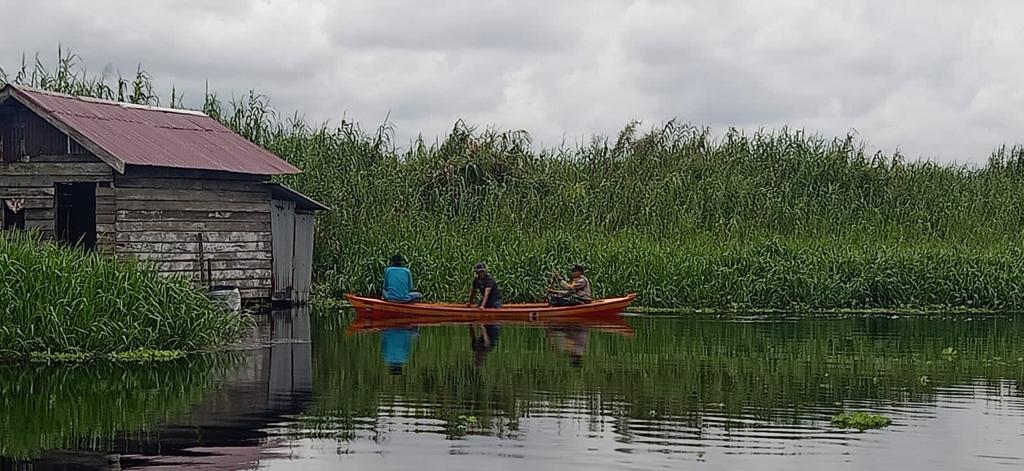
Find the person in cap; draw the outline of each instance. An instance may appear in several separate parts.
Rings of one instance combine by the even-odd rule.
[[[488,271],[486,264],[482,262],[476,264],[475,269],[476,276],[473,281],[469,295],[469,301],[466,305],[472,307],[476,302],[477,291],[481,293],[480,308],[500,308],[502,305],[502,296],[498,284]]]
[[[572,269],[571,274],[571,279],[566,281],[559,270],[554,273],[552,281],[553,288],[549,288],[549,303],[554,306],[568,306],[584,304],[589,304],[592,300],[592,292],[589,279],[585,275],[585,268],[577,263]]]
[[[384,271],[383,293],[384,300],[392,302],[403,303],[411,303],[421,301],[423,296],[420,292],[414,291],[414,287],[411,272],[405,265],[405,261],[401,254],[397,254],[391,257],[390,264]]]

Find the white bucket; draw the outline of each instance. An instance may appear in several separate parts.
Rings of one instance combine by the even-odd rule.
[[[233,312],[237,312],[241,310],[241,296],[239,290],[233,286],[222,286],[213,286],[208,292],[207,297],[213,302]]]

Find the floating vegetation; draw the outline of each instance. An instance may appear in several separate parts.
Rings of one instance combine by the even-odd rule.
[[[861,431],[869,429],[874,429],[883,428],[889,426],[892,422],[891,418],[882,415],[863,412],[848,412],[834,416],[831,421],[832,425],[839,428],[853,428]]]
[[[113,353],[109,355],[112,360],[126,362],[141,362],[164,361],[169,361],[183,358],[187,353],[181,350],[161,350],[145,348],[141,348],[135,350]]]
[[[75,363],[87,361],[94,357],[87,353],[78,351],[58,352],[34,352],[29,352],[29,360],[34,363]]]
[[[151,266],[134,262],[119,262],[100,254],[88,253],[54,243],[46,243],[29,234],[0,231],[0,320],[0,356],[29,358],[34,361],[73,362],[102,357],[123,361],[169,360],[180,357],[186,351],[193,351],[237,340],[251,320],[248,316],[224,312],[208,301],[187,279],[161,277]]]

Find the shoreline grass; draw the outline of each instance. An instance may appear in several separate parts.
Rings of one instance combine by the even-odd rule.
[[[87,253],[54,243],[42,242],[34,234],[0,231],[0,320],[0,358],[45,361],[82,361],[98,358],[107,358],[117,361],[136,361],[178,358],[184,354],[228,343],[239,338],[250,321],[248,316],[223,311],[211,302],[186,279],[161,277],[150,265],[133,262],[120,262],[98,253]]]

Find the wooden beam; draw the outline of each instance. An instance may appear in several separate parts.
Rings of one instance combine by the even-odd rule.
[[[270,203],[270,193],[239,192],[231,191],[184,189],[152,188],[131,188],[119,186],[116,193],[118,200],[145,201],[208,201],[217,202]]]
[[[198,234],[202,234],[205,243],[214,242],[271,242],[271,232],[195,232],[191,231],[177,232],[154,231],[140,232],[122,232],[117,233],[117,242],[159,242],[163,243],[186,242],[196,242]]]
[[[136,259],[144,261],[164,261],[168,262],[179,261],[198,261],[200,255],[196,252],[169,253],[153,252],[147,252],[119,252],[118,257],[124,259]],[[238,260],[263,260],[269,263],[272,259],[272,254],[268,251],[236,251],[222,256],[231,256]],[[220,257],[220,254],[215,257]]]
[[[149,242],[118,242],[118,252],[183,253],[199,253],[198,243],[171,243]],[[271,251],[271,242],[204,242],[203,247],[204,254],[225,254],[235,252]]]
[[[250,212],[270,212],[270,200],[263,203],[247,203],[200,201],[138,201],[118,199],[117,206],[118,210],[181,211],[201,211]]]
[[[97,182],[108,182],[112,181],[111,176],[107,175],[58,176],[45,175],[25,176],[6,176],[0,175],[0,188],[23,187],[31,187],[38,188],[51,187],[56,183],[74,183]]]
[[[55,193],[54,187],[52,185],[48,187],[27,187],[23,188],[15,187],[0,187],[0,198],[52,198]]]
[[[61,155],[46,155],[30,156],[29,163],[104,163],[94,156],[85,154],[63,154]]]
[[[272,219],[269,212],[208,211],[184,211],[162,210],[151,211],[143,210],[117,210],[118,221],[131,222],[156,221],[234,221],[257,222],[268,222]]]
[[[217,191],[228,191],[267,194],[269,199],[269,189],[262,182],[248,180],[202,179],[170,178],[131,177],[119,175],[115,181],[118,188],[157,188],[202,191],[212,190]],[[130,167],[129,173],[133,173]]]
[[[202,221],[195,222],[187,221],[160,221],[128,222],[117,220],[117,231],[122,232],[200,232],[251,233],[271,233],[271,223],[267,222],[221,221],[206,222]]]
[[[4,163],[0,164],[0,175],[13,176],[105,176],[110,180],[113,179],[110,166],[104,163],[30,163],[16,162],[14,163]]]
[[[187,169],[177,168],[131,165],[123,173],[126,178],[149,178],[172,179],[201,180],[226,180],[256,182],[270,181],[270,176],[264,175],[256,175],[213,170]]]

